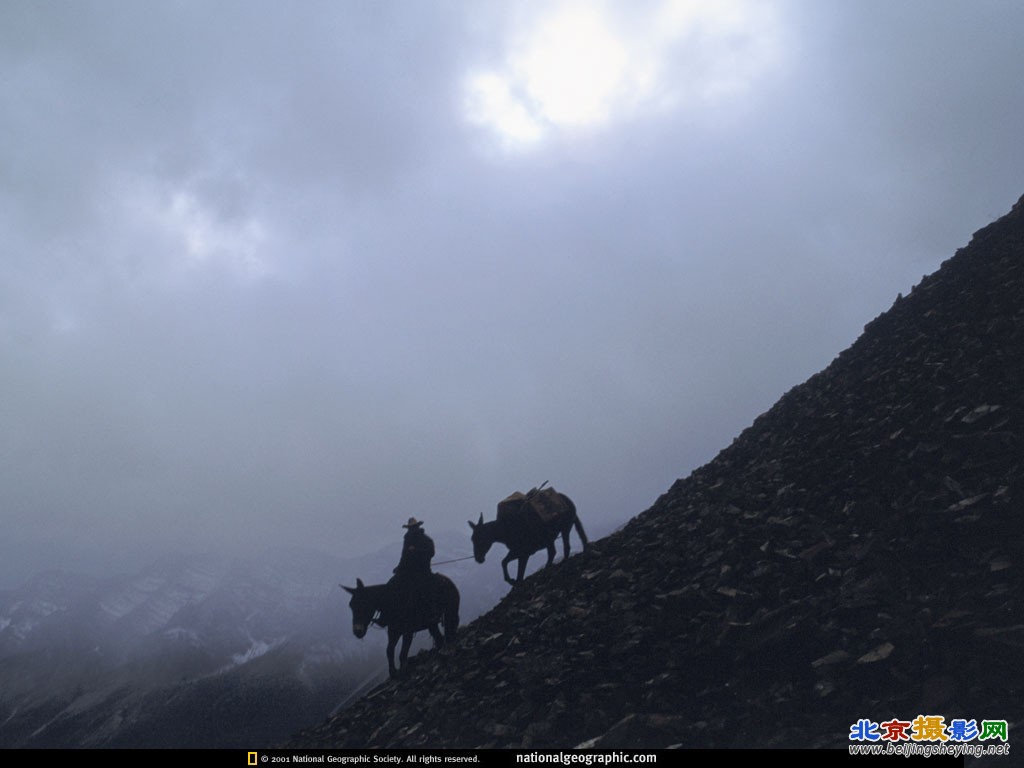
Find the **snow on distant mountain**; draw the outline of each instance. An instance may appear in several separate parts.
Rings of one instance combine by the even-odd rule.
[[[386,582],[400,555],[400,539],[384,550],[349,560],[310,550],[279,549],[232,561],[207,555],[168,556],[135,573],[100,579],[58,572],[41,573],[16,590],[0,591],[0,747],[155,746],[209,747],[281,743],[295,727],[325,716],[385,667],[383,631],[358,641],[352,634],[348,598],[337,586],[361,578],[367,583]],[[507,592],[497,561],[480,566],[471,560],[468,534],[436,532],[438,568],[454,579],[462,592],[463,623],[493,606]],[[246,718],[224,720],[223,701],[238,698],[237,708],[254,708]],[[413,651],[430,646],[425,634]]]

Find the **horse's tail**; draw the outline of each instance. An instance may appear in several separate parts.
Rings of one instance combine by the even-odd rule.
[[[558,494],[565,506],[565,515],[572,524],[580,538],[580,541],[585,551],[589,543],[586,532],[583,528],[583,524],[580,520],[580,515],[575,507],[575,503],[564,494]],[[568,536],[568,527],[566,524],[565,531]]]
[[[461,598],[457,587],[453,581],[442,574],[436,573],[435,577],[438,587],[436,594],[438,598],[444,632],[444,639],[446,643],[455,640],[460,620],[459,611]]]
[[[588,540],[578,516],[574,518],[574,527],[581,541],[583,550],[586,550],[589,544]]]
[[[572,523],[581,541],[582,549],[585,551],[589,543],[578,514],[575,504],[568,496],[561,494],[567,505],[572,518]]]

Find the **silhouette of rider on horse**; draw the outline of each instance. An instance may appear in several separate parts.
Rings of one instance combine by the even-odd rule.
[[[402,605],[409,609],[415,608],[427,617],[434,615],[436,601],[434,576],[431,570],[431,561],[436,552],[433,540],[425,533],[422,522],[411,516],[403,526],[406,530],[401,558],[394,570],[394,576],[391,581],[398,599]]]

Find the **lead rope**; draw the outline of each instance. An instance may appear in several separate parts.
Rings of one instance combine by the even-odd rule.
[[[473,559],[474,556],[469,556],[443,561],[435,562],[431,564],[432,568],[434,566],[442,565]]]

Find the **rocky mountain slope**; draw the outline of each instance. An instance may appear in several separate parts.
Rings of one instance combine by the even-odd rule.
[[[292,737],[293,747],[438,746],[539,747],[568,746],[803,747],[844,746],[856,720],[913,719],[919,714],[1009,721],[1010,737],[1024,720],[1024,608],[1021,604],[1024,530],[1024,197],[1009,214],[976,233],[969,244],[864,329],[864,334],[826,369],[792,390],[707,465],[680,481],[622,530],[594,544],[591,550],[534,576],[464,632],[453,649],[418,657],[407,679],[384,685],[328,722]]]

